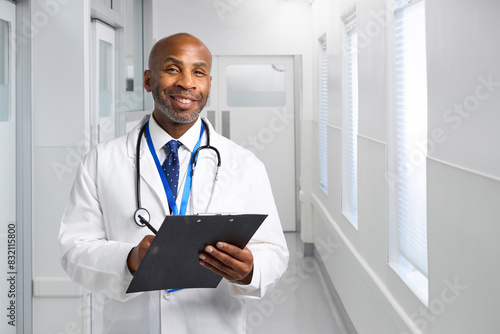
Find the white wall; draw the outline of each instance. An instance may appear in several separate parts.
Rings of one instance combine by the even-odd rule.
[[[473,1],[461,0],[447,0],[438,2],[428,1],[427,13],[428,33],[428,66],[429,132],[439,129],[444,133],[441,142],[436,141],[428,166],[428,198],[429,271],[432,276],[430,287],[431,300],[437,298],[444,288],[443,282],[456,280],[465,288],[455,302],[446,305],[446,310],[430,326],[432,333],[489,333],[498,332],[500,321],[497,312],[500,293],[497,283],[500,279],[500,268],[496,264],[500,248],[497,238],[500,233],[499,219],[500,215],[500,156],[499,152],[500,142],[500,44],[495,42],[494,36],[500,36],[500,22],[494,17],[500,10],[500,2],[492,0]]]
[[[443,130],[441,144],[437,141],[434,149],[429,151],[429,155],[436,159],[500,179],[500,155],[495,153],[500,145],[500,138],[498,134],[500,119],[498,108],[500,104],[500,48],[494,38],[500,35],[500,25],[494,14],[500,9],[500,2],[493,0],[470,1],[464,0],[452,1],[446,0],[437,2],[430,0],[427,6],[428,38],[428,55],[429,59],[428,70],[429,84],[428,95],[431,111],[429,117],[429,132]]]
[[[169,1],[153,0],[153,29],[154,41],[174,33],[183,32],[191,33],[201,39],[208,47],[214,55],[303,55],[303,68],[308,69],[311,62],[309,45],[310,29],[310,8],[306,1],[260,0],[245,1],[199,0],[192,0],[188,2],[181,0],[173,0]],[[304,117],[311,118],[310,99],[311,91],[308,85],[304,90]],[[304,74],[309,83],[310,71],[305,69]]]
[[[311,209],[309,219],[313,222],[314,240],[318,254],[323,260],[332,281],[358,333],[433,333],[437,334],[476,333],[493,333],[498,331],[500,321],[495,311],[500,292],[498,285],[500,270],[495,264],[500,245],[495,240],[499,233],[500,155],[495,153],[500,145],[500,115],[497,110],[500,103],[500,47],[492,36],[499,36],[500,22],[493,17],[500,10],[500,1],[426,0],[427,31],[429,135],[441,128],[446,136],[439,136],[429,145],[428,174],[428,214],[429,308],[425,307],[387,264],[387,204],[386,157],[388,90],[386,0],[357,1],[358,30],[368,38],[359,41],[359,116],[358,163],[359,230],[355,230],[341,213],[341,83],[340,79],[342,56],[340,43],[329,49],[330,73],[328,144],[328,196],[320,189],[317,174],[319,169],[317,148],[308,154],[313,163],[303,163],[303,172],[312,175],[311,194],[304,194],[304,210]],[[339,21],[354,7],[355,0],[335,1],[315,0],[312,6],[313,34],[311,38],[314,64],[317,56],[316,40],[326,30],[330,42],[340,39]],[[317,104],[313,103],[313,121],[305,121],[303,126],[312,134],[317,134]],[[316,135],[302,147],[318,147]],[[454,111],[454,105],[464,105],[462,113]],[[313,78],[313,91],[317,90],[316,78]]]
[[[286,55],[303,54],[307,47],[310,34],[310,10],[306,1],[289,2],[281,0],[227,1],[193,0],[188,3],[180,0],[165,1],[155,0],[154,21],[157,22],[156,39],[178,32],[185,32],[193,34],[202,40],[209,48],[213,55]]]
[[[77,333],[77,329],[82,329],[83,321],[81,316],[82,298],[78,296],[79,289],[68,279],[59,262],[60,256],[59,246],[57,238],[61,219],[81,156],[85,149],[85,135],[88,130],[89,85],[88,81],[89,31],[90,18],[89,1],[41,0],[32,2],[32,64],[33,160],[33,287],[34,291],[33,304],[33,333]]]

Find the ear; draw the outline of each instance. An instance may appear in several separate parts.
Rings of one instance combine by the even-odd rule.
[[[151,82],[152,78],[151,71],[149,70],[145,70],[144,73],[144,88],[145,88],[147,92],[151,92]]]

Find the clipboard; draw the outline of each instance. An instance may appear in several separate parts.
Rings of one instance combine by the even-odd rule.
[[[199,264],[199,253],[203,252],[206,245],[215,245],[219,241],[227,242],[243,249],[268,215],[256,214],[243,214],[241,215],[197,215],[167,216],[141,262],[126,292],[128,293],[159,290],[194,288],[216,288],[222,277]]]

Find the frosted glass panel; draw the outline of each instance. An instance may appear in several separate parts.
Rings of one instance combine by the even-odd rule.
[[[144,98],[143,75],[144,70],[143,61],[143,5],[142,0],[128,0],[123,3],[124,7],[124,17],[125,21],[124,30],[125,66],[125,92],[121,92],[120,97],[120,104],[125,111],[135,111],[144,109]]]
[[[110,8],[112,8],[112,0],[98,0],[98,2],[100,2],[104,4],[106,6]]]
[[[9,70],[9,23],[0,19],[0,122],[4,122],[9,120],[10,116],[10,101]]]
[[[286,102],[286,97],[285,90],[286,86],[285,81],[285,67],[280,65],[266,64],[268,65],[229,65],[226,70],[227,86],[227,104],[231,107],[277,107],[284,106]]]
[[[111,106],[112,100],[112,45],[108,43],[101,40],[99,42],[99,113],[100,117],[108,117],[111,115],[112,105]]]

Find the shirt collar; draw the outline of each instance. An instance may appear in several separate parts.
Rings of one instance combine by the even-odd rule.
[[[164,130],[160,126],[156,121],[152,115],[149,121],[149,128],[152,141],[157,154],[170,140],[174,139]],[[187,131],[177,140],[181,142],[183,147],[187,149],[192,152],[195,146],[199,139],[201,127],[201,120],[199,116],[198,118],[191,128]]]

